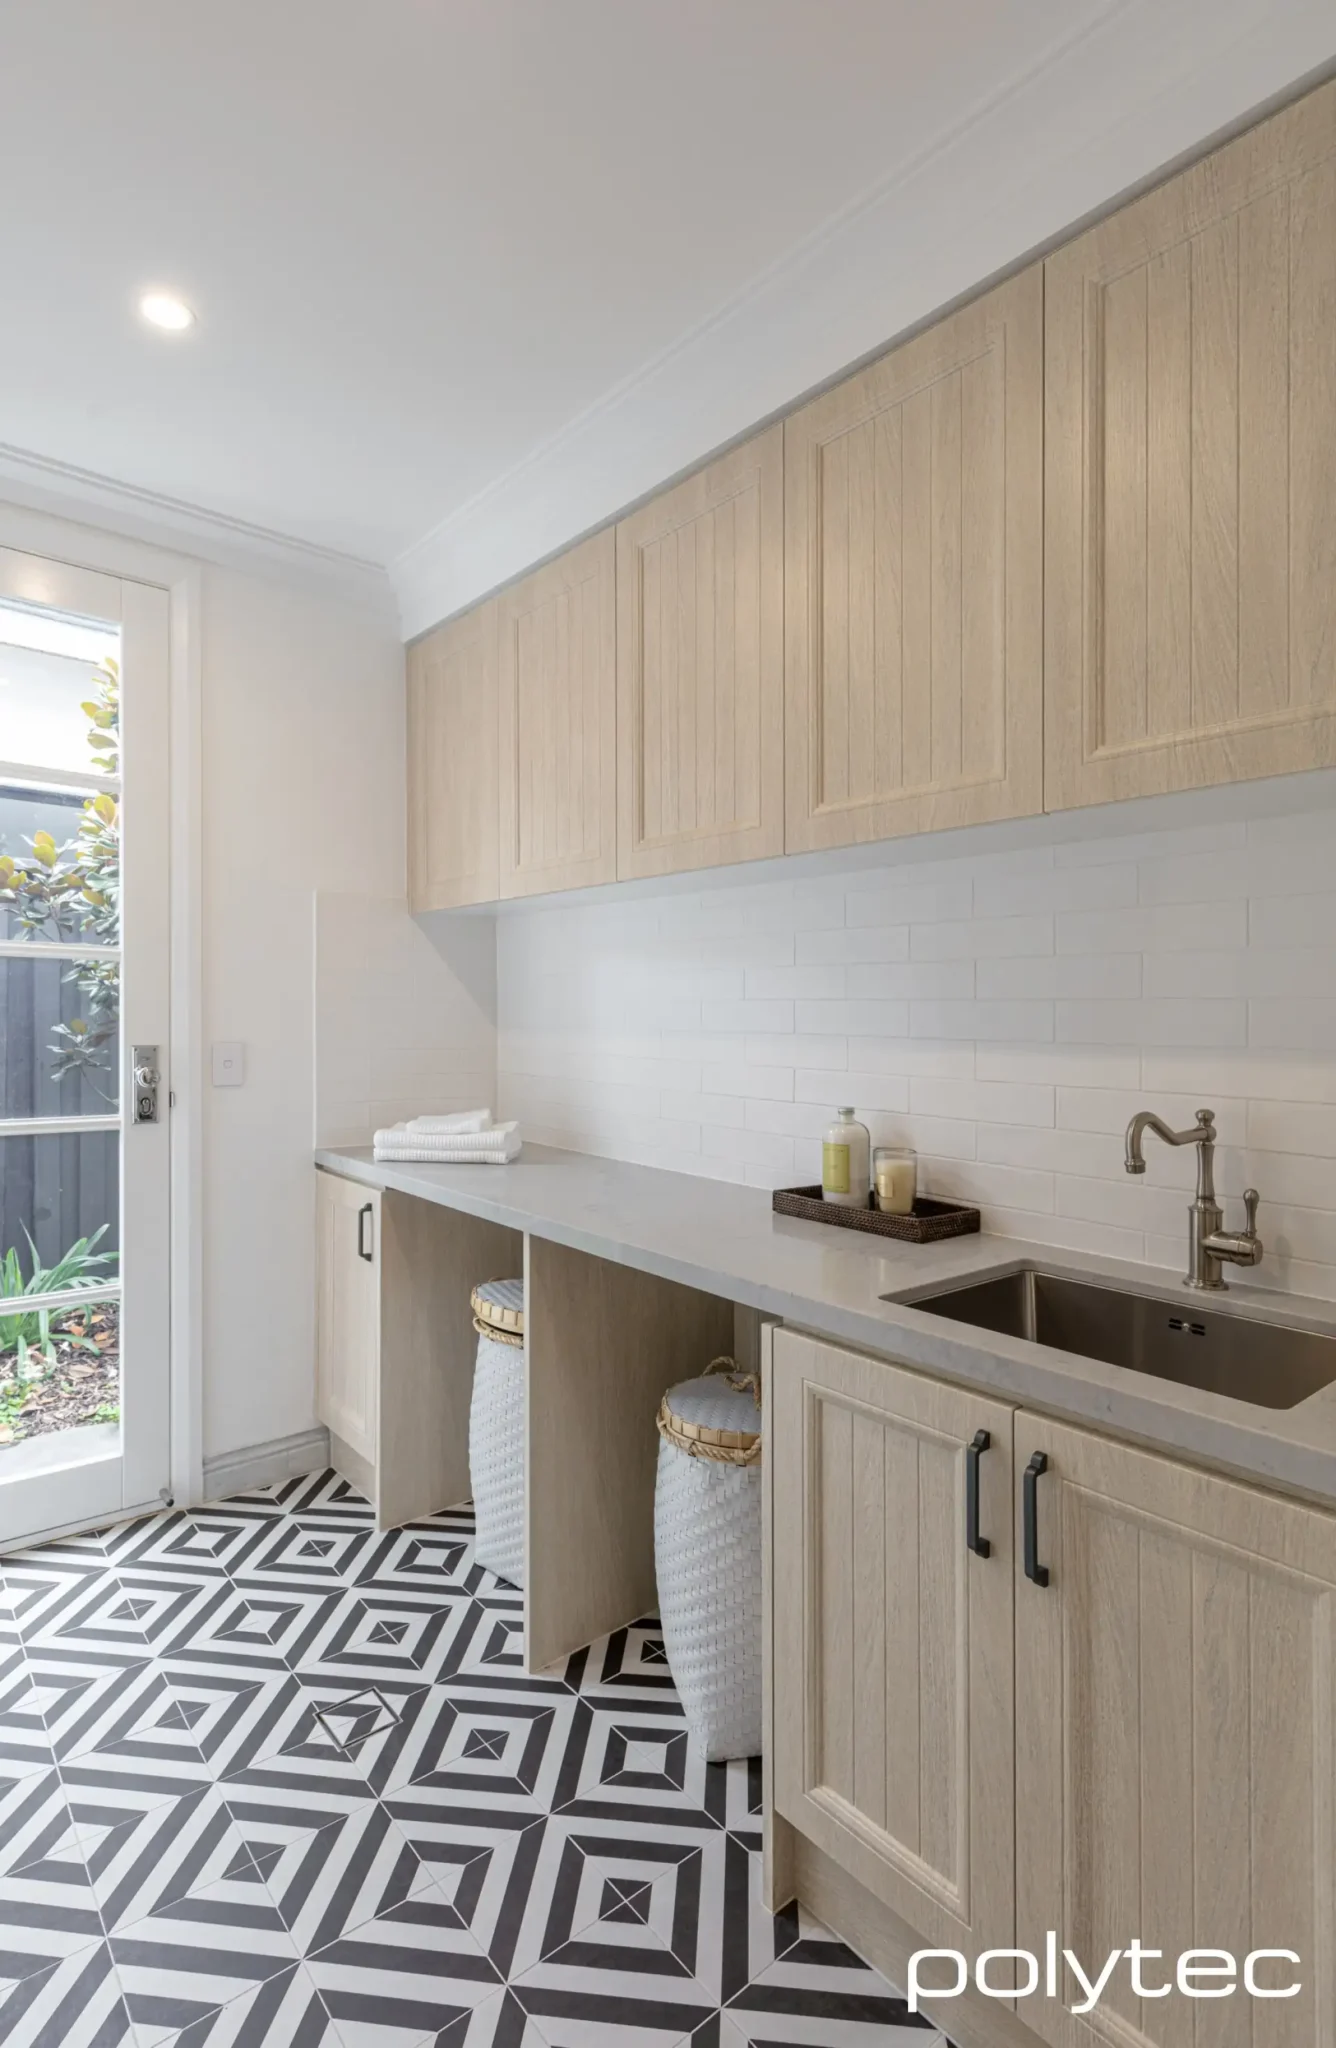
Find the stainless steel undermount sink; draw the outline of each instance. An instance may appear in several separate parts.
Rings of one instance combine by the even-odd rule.
[[[1115,1285],[1025,1268],[936,1291],[900,1304],[952,1320],[1268,1408],[1289,1410],[1336,1379],[1336,1337],[1247,1315],[1207,1308],[1185,1291],[1174,1296],[1134,1292]]]

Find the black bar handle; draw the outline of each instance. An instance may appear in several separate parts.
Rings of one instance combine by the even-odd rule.
[[[979,1429],[966,1449],[966,1548],[977,1556],[986,1559],[991,1555],[991,1542],[979,1534],[980,1488],[980,1462],[982,1454],[990,1448],[991,1436],[987,1430]]]
[[[374,1206],[368,1202],[359,1209],[357,1221],[357,1246],[358,1256],[369,1263],[373,1261],[373,1251],[366,1249],[364,1227],[365,1220],[371,1217]]]
[[[1025,1574],[1034,1584],[1047,1588],[1050,1576],[1048,1568],[1038,1563],[1037,1544],[1037,1481],[1048,1468],[1047,1455],[1042,1451],[1036,1451],[1030,1458],[1023,1475],[1024,1561]]]

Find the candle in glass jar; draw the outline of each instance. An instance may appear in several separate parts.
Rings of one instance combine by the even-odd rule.
[[[916,1158],[913,1152],[904,1148],[886,1148],[878,1147],[874,1155],[873,1169],[876,1203],[880,1211],[904,1215],[912,1213],[916,1194]]]

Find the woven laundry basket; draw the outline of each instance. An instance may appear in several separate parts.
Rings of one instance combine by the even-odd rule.
[[[719,1359],[701,1377],[681,1383],[666,1393],[657,1416],[660,1436],[655,1499],[656,1574],[665,1648],[692,1740],[709,1761],[752,1756],[761,1750],[762,1529],[759,1388],[754,1376],[737,1373],[731,1359]]]
[[[524,1583],[525,1514],[525,1381],[523,1280],[502,1279],[483,1282],[471,1294],[478,1344],[470,1412],[469,1459],[476,1525],[475,1558],[479,1564],[521,1589]]]

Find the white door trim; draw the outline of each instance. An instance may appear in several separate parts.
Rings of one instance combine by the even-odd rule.
[[[0,546],[101,574],[164,588],[169,596],[171,743],[171,1041],[168,1067],[175,1099],[170,1115],[171,1187],[171,1328],[169,1348],[171,1403],[171,1491],[178,1505],[196,1504],[203,1495],[202,1308],[202,1045],[201,646],[202,566],[190,558],[46,513],[0,501]]]

